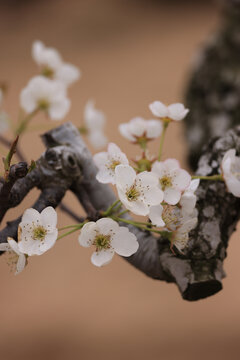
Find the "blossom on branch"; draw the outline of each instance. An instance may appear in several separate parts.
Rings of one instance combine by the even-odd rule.
[[[160,189],[158,185],[158,178],[151,173],[146,171],[136,174],[134,170],[131,166],[125,165],[118,165],[115,170],[116,182],[117,189],[119,197],[121,201],[127,209],[131,211],[135,214],[145,216],[149,214],[149,206],[156,205],[160,204],[163,199],[163,193]]]
[[[79,79],[81,74],[79,69],[73,65],[68,63],[64,63],[59,53],[56,49],[50,47],[46,47],[41,41],[34,41],[32,48],[32,54],[33,58],[37,64],[41,67],[42,73],[43,76],[60,81],[66,87],[70,85]]]
[[[199,185],[200,181],[200,179],[195,179],[191,181],[189,186],[186,189],[181,196],[181,198],[179,204],[181,207],[183,212],[190,215],[191,214],[192,214],[194,210],[196,205],[197,197],[195,194],[195,192],[197,189]]]
[[[226,152],[224,156],[221,164],[222,172],[223,177],[229,192],[231,192],[234,196],[239,197],[240,197],[240,157],[236,157],[236,151],[235,149],[231,149]]]
[[[8,238],[7,243],[1,243],[0,246],[0,251],[4,251],[8,253],[8,263],[10,266],[15,268],[15,275],[19,274],[24,268],[26,266],[27,262],[27,257],[19,248],[19,243],[18,243],[13,239],[9,237]]]
[[[128,140],[134,143],[138,143],[141,145],[142,143],[146,143],[147,141],[152,140],[160,136],[162,132],[163,126],[162,128],[162,123],[156,120],[146,120],[140,117],[135,117],[127,123],[120,124],[119,126],[119,130],[122,136],[126,138]]]
[[[171,239],[172,245],[173,245],[181,252],[186,247],[189,240],[189,235],[190,231],[194,229],[196,226],[198,221],[196,217],[192,217],[194,218],[185,219],[185,221],[172,233],[172,237]]]
[[[64,118],[70,108],[70,100],[66,96],[66,89],[60,82],[56,81],[50,80],[42,76],[36,76],[30,80],[26,87],[21,91],[20,96],[20,103],[22,107],[26,113],[31,113],[39,109],[47,112],[47,113],[52,120],[60,120]]]
[[[152,173],[157,177],[159,182],[159,186],[164,194],[164,201],[171,205],[174,205],[178,203],[181,197],[182,192],[190,185],[191,177],[186,170],[181,169],[178,161],[174,159],[168,159],[162,162],[157,161],[153,164],[152,169]]]
[[[139,245],[135,235],[129,231],[127,227],[123,227],[119,226],[117,222],[109,218],[103,218],[95,222],[89,222],[84,225],[79,236],[79,243],[84,247],[90,247],[91,245],[95,246],[96,250],[91,257],[91,262],[95,265],[99,267],[107,264],[111,261],[113,257],[115,252],[122,256],[128,257],[132,255],[137,252]]]
[[[89,100],[86,105],[84,111],[84,121],[86,129],[86,133],[91,144],[97,149],[104,147],[107,143],[107,139],[103,131],[106,122],[106,118],[103,112],[95,108],[93,100]]]
[[[53,247],[57,239],[58,231],[56,227],[57,221],[57,214],[53,207],[47,207],[40,213],[36,210],[32,208],[25,211],[22,217],[22,221],[19,225],[19,250],[25,254],[30,256],[35,255],[40,255],[48,250]]]
[[[127,165],[129,164],[128,160],[126,156],[120,149],[117,145],[113,143],[109,143],[107,152],[102,152],[98,153],[93,156],[94,161],[99,170],[99,171],[96,176],[97,180],[102,183],[110,183],[115,184],[115,170],[116,166],[121,165],[119,164]]]
[[[183,104],[179,103],[175,103],[168,106],[159,101],[155,101],[149,105],[149,107],[152,113],[157,117],[161,118],[162,120],[169,121],[171,120],[180,121],[188,114],[189,110],[190,109],[185,108]]]

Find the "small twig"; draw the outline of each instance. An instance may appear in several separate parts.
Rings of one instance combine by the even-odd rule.
[[[8,148],[10,148],[12,143],[11,141],[7,139],[2,135],[0,133],[0,143],[1,143]],[[26,161],[26,160],[18,146],[16,149],[16,154],[19,160],[22,161]]]

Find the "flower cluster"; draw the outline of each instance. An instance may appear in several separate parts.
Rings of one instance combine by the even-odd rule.
[[[136,117],[119,126],[119,131],[122,136],[133,144],[140,146],[140,154],[131,163],[125,153],[114,143],[109,143],[106,151],[95,154],[93,158],[97,168],[96,178],[100,183],[115,185],[118,199],[105,210],[100,212],[97,222],[87,220],[79,224],[69,225],[57,230],[57,212],[51,207],[47,207],[40,213],[34,209],[27,209],[24,213],[18,228],[18,240],[9,237],[6,243],[0,243],[0,251],[4,251],[8,256],[8,263],[14,267],[16,275],[23,270],[31,256],[41,255],[53,247],[56,241],[76,231],[80,231],[78,238],[79,244],[84,247],[94,246],[95,250],[91,257],[91,262],[98,267],[108,264],[112,260],[114,253],[126,257],[132,256],[139,250],[139,244],[135,235],[125,226],[119,224],[129,224],[142,230],[154,233],[163,236],[169,240],[169,246],[173,253],[177,252],[182,253],[188,245],[190,232],[197,226],[198,221],[197,198],[197,191],[200,180],[224,181],[228,191],[236,197],[240,197],[240,158],[236,154],[235,148],[227,151],[222,160],[219,173],[208,176],[192,176],[180,166],[178,160],[170,158],[162,159],[162,152],[166,131],[169,124],[183,120],[189,111],[183,104],[177,103],[166,105],[159,101],[154,101],[148,106],[155,119],[146,120],[141,117]],[[35,41],[32,48],[32,56],[40,69],[40,74],[32,78],[20,94],[20,103],[27,116],[20,123],[17,134],[21,134],[25,130],[28,123],[38,111],[45,111],[52,120],[60,120],[66,115],[70,108],[70,101],[67,96],[68,87],[80,78],[80,71],[74,65],[64,62],[56,49],[46,47],[41,41]],[[83,125],[78,128],[80,132],[87,135],[90,142],[96,149],[107,145],[108,141],[104,133],[106,118],[103,112],[95,108],[94,102],[90,99],[85,106],[83,117]],[[159,154],[150,154],[148,147],[148,142],[159,140]],[[129,216],[130,211],[134,215],[146,217],[143,221],[138,221]],[[4,112],[0,110],[0,131],[3,131],[3,116]],[[0,109],[2,105],[4,94],[0,87]],[[71,229],[59,237],[58,233],[65,229]]]
[[[56,49],[48,48],[40,41],[34,41],[32,49],[32,54],[33,58],[40,68],[40,74],[32,78],[27,85],[21,92],[20,97],[20,105],[27,114],[32,114],[39,110],[45,111],[52,120],[60,120],[64,118],[70,109],[70,101],[67,97],[67,88],[73,83],[79,79],[80,75],[79,69],[73,65],[68,63],[64,63],[60,55]]]
[[[35,255],[41,255],[54,246],[58,236],[58,231],[56,227],[57,223],[57,212],[51,207],[47,207],[40,213],[32,208],[25,211],[18,229],[18,242],[11,238],[8,238],[8,243],[4,243],[0,244],[0,251],[4,251],[8,253],[9,257],[9,264],[16,267],[16,274],[20,273],[24,268],[27,263],[27,257]]]

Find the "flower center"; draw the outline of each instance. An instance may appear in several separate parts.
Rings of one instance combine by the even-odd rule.
[[[160,184],[162,188],[162,190],[166,190],[165,189],[172,186],[172,182],[170,177],[166,176],[163,176],[163,177],[159,179]]]
[[[138,189],[137,190],[136,186],[133,185],[127,190],[126,195],[129,201],[136,201],[140,195],[140,193]]]
[[[166,225],[166,227],[172,230],[174,230],[179,226],[181,221],[180,210],[178,207],[169,205],[164,205],[162,216],[162,218]]]
[[[34,240],[38,240],[43,241],[47,233],[47,231],[44,227],[40,225],[40,226],[35,227],[33,230],[33,238]]]
[[[44,99],[39,99],[38,103],[38,107],[42,110],[47,110],[49,108],[49,104],[50,105],[48,100],[43,98]]]
[[[112,160],[110,164],[108,166],[109,169],[114,171],[116,167],[117,166],[121,164],[120,161],[116,160]]]
[[[42,69],[42,75],[44,76],[52,79],[54,75],[54,72],[50,67],[46,66]]]
[[[93,243],[96,247],[96,251],[99,252],[97,251],[109,249],[111,248],[110,242],[111,244],[111,236],[109,235],[98,234],[95,238],[94,243]]]

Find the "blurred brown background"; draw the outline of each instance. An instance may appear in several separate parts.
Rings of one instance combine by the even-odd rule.
[[[223,282],[224,290],[211,298],[194,303],[183,302],[175,285],[153,281],[116,256],[111,264],[101,269],[95,268],[90,262],[91,250],[82,249],[78,244],[76,235],[64,239],[45,255],[31,259],[29,266],[17,278],[10,274],[4,259],[0,260],[1,285],[0,360],[74,359],[144,359],[183,360],[196,359],[239,359],[240,301],[239,278],[239,236],[236,232],[231,240],[225,267],[228,276]],[[0,80],[9,80],[9,93],[4,105],[15,120],[17,116],[19,91],[38,70],[30,55],[32,41],[38,39],[58,49],[66,60],[80,67],[83,73],[82,79],[70,89],[70,94],[73,105],[67,119],[77,125],[81,124],[84,105],[89,98],[94,98],[98,108],[105,111],[108,119],[107,134],[110,139],[118,144],[130,155],[135,153],[134,147],[121,138],[117,130],[117,125],[137,115],[152,117],[147,106],[152,101],[158,99],[168,103],[181,100],[192,60],[201,44],[217,26],[220,17],[217,5],[209,1],[174,1],[94,0],[82,1],[67,0],[22,1],[0,1]],[[22,140],[23,149],[28,158],[38,158],[43,149],[38,134],[54,125],[39,117]],[[163,155],[179,158],[185,164],[185,150],[181,124],[170,127]],[[33,192],[20,208],[30,207],[37,192]],[[72,223],[71,219],[59,212],[59,221],[62,225]],[[66,201],[80,211],[77,203],[70,194]],[[9,211],[8,218],[13,218],[20,213],[20,209]],[[152,149],[156,149],[157,143],[152,143]]]

